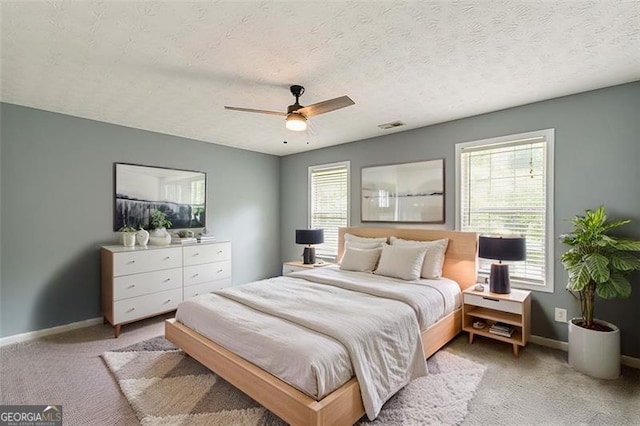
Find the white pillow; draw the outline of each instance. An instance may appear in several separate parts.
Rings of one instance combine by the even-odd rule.
[[[354,248],[367,249],[380,248],[386,243],[384,242],[378,242],[374,241],[372,242],[350,241],[345,241],[345,250],[348,248]]]
[[[414,281],[419,279],[425,257],[427,251],[427,247],[413,246],[395,246],[385,245],[383,247],[378,266],[374,273],[380,275]]]
[[[383,248],[362,249],[351,247],[347,247],[340,263],[340,269],[349,271],[372,272],[375,268]]]
[[[422,269],[421,277],[429,279],[438,279],[442,277],[442,270],[445,258],[445,254],[448,244],[448,239],[443,239],[431,241],[420,241],[406,240],[391,236],[390,241],[392,246],[403,246],[424,247],[428,248]]]
[[[387,242],[387,237],[362,237],[347,233],[345,233],[344,238],[345,242],[348,242],[354,246],[353,243],[363,244],[367,243],[369,244],[376,243],[380,246]]]

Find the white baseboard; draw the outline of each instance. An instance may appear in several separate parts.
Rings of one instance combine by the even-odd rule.
[[[535,335],[531,335],[529,341],[536,344],[543,346],[561,350],[568,351],[568,343],[566,342],[556,340]],[[640,358],[636,358],[622,354],[621,359],[621,364],[628,366],[633,368],[640,369]]]
[[[536,344],[543,346],[561,350],[568,351],[568,342],[560,341],[535,335],[531,335],[529,341]]]
[[[103,318],[99,317],[64,325],[24,333],[0,338],[0,347],[11,344],[27,341],[46,336],[81,328],[88,327],[94,325],[100,324],[103,322]]]

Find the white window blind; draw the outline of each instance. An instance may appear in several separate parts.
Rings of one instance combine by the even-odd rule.
[[[456,145],[457,156],[459,192],[457,210],[458,230],[471,231],[484,235],[508,234],[525,236],[527,261],[513,262],[509,268],[512,284],[522,287],[553,291],[551,269],[553,263],[551,251],[553,234],[552,229],[552,171],[549,150],[553,143],[553,130],[536,132]],[[491,260],[479,259],[479,273],[489,275]]]
[[[309,200],[310,204],[309,213],[309,228],[324,229],[324,244],[316,246],[316,255],[325,258],[336,258],[338,249],[338,228],[348,226],[349,220],[349,162],[341,162],[332,164],[309,167]]]

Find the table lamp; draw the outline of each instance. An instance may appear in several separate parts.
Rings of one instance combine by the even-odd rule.
[[[490,291],[494,293],[505,294],[510,293],[510,281],[508,268],[508,264],[502,264],[502,261],[522,261],[526,260],[526,241],[524,237],[497,237],[479,236],[479,249],[478,256],[481,258],[498,260],[498,263],[492,263],[489,282],[490,286]]]
[[[303,264],[316,264],[315,247],[311,246],[317,244],[321,244],[324,242],[324,238],[323,229],[296,229],[296,244],[303,244],[308,246],[304,248],[303,255]]]

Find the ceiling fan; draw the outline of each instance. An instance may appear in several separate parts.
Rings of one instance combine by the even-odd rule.
[[[295,99],[295,103],[287,107],[287,112],[283,112],[226,106],[225,109],[237,111],[259,113],[264,114],[277,115],[286,117],[286,125],[287,129],[297,131],[306,131],[308,118],[336,110],[355,104],[356,103],[347,96],[343,96],[306,106],[299,105],[299,99],[305,90],[303,86],[299,85],[291,85],[290,90]]]

